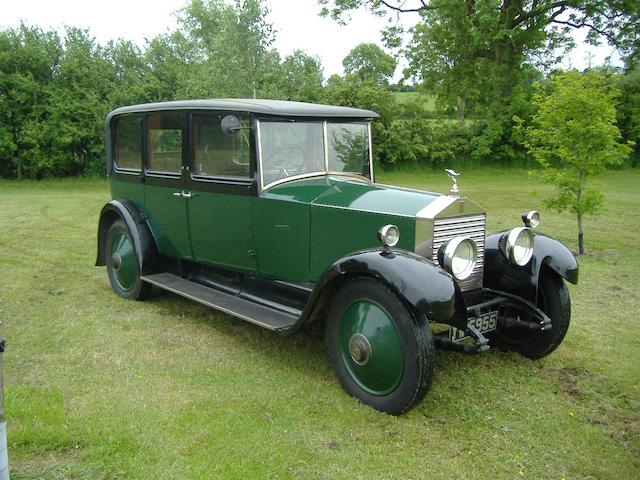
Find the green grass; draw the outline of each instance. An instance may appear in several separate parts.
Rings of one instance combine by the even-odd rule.
[[[98,212],[109,197],[107,183],[100,180],[67,180],[36,182],[0,182],[0,329],[9,342],[5,358],[5,391],[12,479],[95,478],[279,478],[306,479],[401,478],[538,479],[635,478],[640,470],[640,348],[637,309],[640,299],[640,256],[637,237],[640,232],[640,171],[608,172],[603,178],[607,202],[601,217],[587,220],[587,256],[581,258],[581,284],[570,287],[573,305],[572,325],[564,343],[550,356],[536,363],[512,354],[491,352],[477,357],[438,351],[435,383],[427,398],[402,417],[390,417],[358,403],[343,392],[333,372],[322,336],[309,331],[286,339],[172,295],[160,295],[147,302],[127,302],[112,294],[104,268],[93,267]],[[490,170],[462,172],[460,190],[489,211],[489,230],[518,225],[520,212],[532,208],[542,209],[542,230],[575,248],[575,220],[545,211],[541,202],[551,189],[519,171]],[[447,192],[450,182],[442,172],[381,172],[379,181]]]
[[[436,99],[434,96],[422,94],[418,92],[394,92],[394,97],[399,103],[403,104],[419,102],[423,104],[425,111],[430,112],[435,112],[436,108]]]

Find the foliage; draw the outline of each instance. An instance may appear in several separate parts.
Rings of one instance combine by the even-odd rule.
[[[363,82],[355,81],[353,77],[342,78],[338,76],[332,76],[329,80],[325,94],[328,102],[337,105],[369,109],[377,112],[381,117],[372,124],[372,133],[375,146],[373,153],[375,163],[385,164],[386,151],[389,144],[393,140],[389,135],[388,129],[393,116],[396,105],[393,95],[383,87],[369,80]]]
[[[35,175],[43,166],[45,159],[40,153],[41,137],[40,124],[46,121],[49,115],[46,105],[50,101],[51,91],[55,73],[62,51],[60,39],[55,33],[45,32],[38,28],[21,25],[16,29],[6,29],[0,36],[0,172],[2,176],[14,175],[19,177]]]
[[[425,16],[447,17],[449,9],[466,9],[465,15],[471,20],[470,27],[476,29],[477,34],[486,35],[487,45],[497,48],[492,52],[497,63],[508,58],[500,58],[505,52],[510,56],[525,53],[518,47],[526,45],[536,37],[538,42],[546,42],[548,47],[569,41],[568,32],[575,28],[584,28],[588,31],[587,40],[596,45],[602,38],[619,48],[629,67],[635,66],[640,58],[640,31],[637,27],[640,22],[640,4],[632,0],[512,0],[508,1],[486,0],[467,1],[463,0],[317,0],[322,7],[322,15],[329,16],[342,23],[348,23],[350,12],[363,7],[378,16],[389,16],[413,12]],[[397,45],[399,33],[397,26],[392,20],[383,35]]]
[[[635,147],[631,157],[631,162],[634,167],[640,166],[640,68],[628,72],[620,77],[618,86],[620,90],[620,94],[617,106],[617,121],[623,140],[635,143]]]
[[[376,160],[384,166],[419,165],[433,167],[452,162],[457,164],[527,165],[531,157],[523,147],[522,130],[512,129],[514,115],[527,121],[532,113],[531,84],[543,77],[531,60],[564,37],[543,26],[558,10],[545,0],[537,1],[540,11],[533,11],[529,2],[510,10],[492,0],[463,1],[437,0],[417,4],[421,17],[406,51],[411,65],[406,73],[422,84],[417,86],[404,84],[388,85],[396,60],[374,44],[360,44],[344,60],[346,75],[323,79],[321,60],[299,50],[283,59],[273,47],[275,32],[268,20],[266,0],[191,0],[178,15],[180,29],[150,38],[143,48],[123,39],[100,45],[86,29],[70,27],[60,33],[24,25],[0,30],[0,177],[88,176],[104,172],[103,121],[107,112],[121,105],[192,98],[233,97],[260,97],[337,104],[373,109],[382,115],[373,126]],[[624,139],[638,142],[637,74],[630,70],[620,78],[619,123]],[[626,40],[631,50],[634,36],[625,24],[637,7],[611,0],[610,11],[620,13],[608,20],[606,33]],[[363,4],[383,15],[395,2],[350,0],[322,3],[339,9],[331,13],[339,16]],[[522,21],[526,28],[510,28],[508,19]],[[455,118],[461,125],[455,128],[449,120]],[[571,22],[586,21],[575,16]]]
[[[278,78],[280,59],[278,53],[269,49],[274,40],[273,26],[266,20],[268,11],[260,0],[236,0],[232,6],[221,0],[193,0],[182,10],[179,20],[187,35],[186,40],[191,51],[189,57],[189,68],[184,70],[178,95],[183,98],[227,97],[252,98],[273,96],[273,80]]]
[[[310,55],[300,50],[295,50],[293,54],[286,57],[282,64],[283,76],[283,95],[285,99],[289,100],[315,102],[321,101],[324,95],[322,66],[319,58]]]
[[[388,86],[389,79],[393,76],[397,63],[394,57],[384,52],[378,45],[371,43],[362,43],[352,49],[344,59],[342,63],[344,68],[345,74],[355,76],[362,82],[367,80],[379,85]]]
[[[560,212],[567,210],[576,215],[578,222],[580,255],[584,253],[582,218],[584,214],[597,215],[603,202],[603,196],[597,188],[586,186],[587,178],[601,172],[608,166],[622,163],[631,150],[630,145],[620,142],[621,136],[616,124],[615,102],[619,92],[609,83],[604,75],[598,72],[582,74],[576,71],[558,72],[552,79],[550,92],[539,91],[533,98],[533,104],[539,108],[533,119],[533,124],[525,129],[525,145],[543,169],[543,180],[556,186],[556,194],[546,201],[547,206]]]
[[[520,0],[513,1],[481,0],[471,1],[459,0],[317,0],[323,7],[322,13],[344,23],[348,22],[349,12],[362,7],[376,15],[389,17],[391,27],[383,34],[397,46],[399,30],[392,16],[410,12],[419,12],[420,20],[411,32],[411,40],[406,50],[409,67],[404,74],[421,83],[426,92],[437,96],[440,110],[456,113],[461,124],[469,114],[487,123],[474,140],[473,159],[500,164],[519,162],[526,163],[526,156],[513,132],[513,117],[527,118],[530,113],[529,88],[532,73],[536,76],[538,68],[546,68],[555,63],[557,52],[572,45],[571,30],[584,27],[589,31],[588,40],[594,44],[605,38],[622,50],[628,62],[637,56],[640,34],[637,26],[640,19],[640,3],[626,0]]]

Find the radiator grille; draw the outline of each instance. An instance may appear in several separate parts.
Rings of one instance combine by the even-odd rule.
[[[484,261],[484,248],[486,219],[484,214],[478,215],[438,219],[434,219],[433,232],[433,242],[432,257],[434,262],[438,264],[437,254],[440,247],[448,240],[456,236],[461,236],[470,238],[474,240],[478,249],[478,260],[473,272],[470,277],[463,281],[457,281],[462,291],[478,288],[482,286]]]

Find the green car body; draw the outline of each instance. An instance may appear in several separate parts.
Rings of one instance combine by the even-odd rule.
[[[525,226],[486,236],[486,213],[472,201],[456,194],[444,195],[378,184],[373,180],[371,122],[377,115],[373,111],[293,102],[230,99],[158,103],[120,108],[110,113],[106,122],[107,171],[113,200],[104,207],[99,220],[97,265],[106,265],[113,289],[124,298],[143,299],[153,284],[283,334],[292,334],[308,322],[325,321],[330,354],[342,386],[352,395],[382,411],[398,414],[413,405],[428,389],[433,369],[433,349],[437,347],[469,353],[486,350],[491,343],[535,358],[551,352],[563,338],[570,316],[564,280],[577,283],[578,264],[565,247]],[[450,331],[434,333],[436,324],[451,326]],[[553,302],[564,305],[558,313],[550,307]]]

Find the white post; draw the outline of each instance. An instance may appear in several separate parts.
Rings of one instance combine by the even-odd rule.
[[[4,339],[0,338],[0,480],[9,480],[9,471],[7,447],[6,424],[4,409],[3,380],[3,353],[5,349],[5,343]]]

